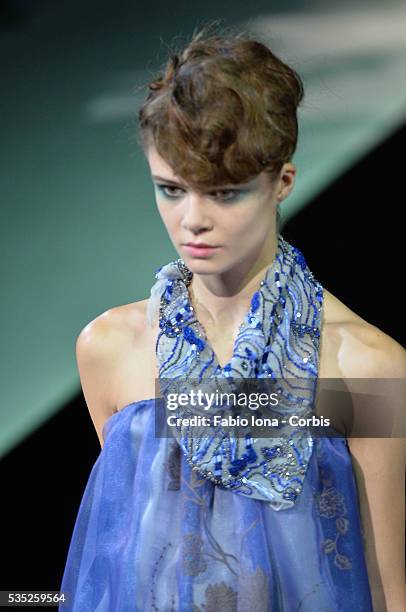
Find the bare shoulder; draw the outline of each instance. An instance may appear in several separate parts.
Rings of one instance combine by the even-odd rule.
[[[376,326],[368,322],[349,308],[329,291],[324,290],[323,320],[321,341],[320,376],[327,378],[331,377],[358,378],[368,377],[393,378],[406,377],[406,351],[396,340],[385,333]]]
[[[146,320],[145,313],[147,299],[132,303],[114,307],[107,310],[88,323],[81,331],[77,339],[76,347],[80,354],[92,359],[105,360],[112,365],[121,359],[125,348],[139,342],[143,339],[146,328]]]
[[[149,367],[150,361],[145,357],[150,354],[151,338],[151,330],[146,321],[146,308],[148,299],[110,308],[88,323],[81,331],[76,342],[76,352],[78,368],[83,392],[88,408],[100,441],[102,444],[102,428],[107,418],[117,411],[124,397],[124,405],[141,398],[144,392],[149,397],[150,387],[147,387],[149,381],[153,379],[154,374]]]
[[[126,337],[129,330],[140,333],[144,333],[146,326],[146,310],[148,299],[144,299],[126,304],[112,307],[98,316],[83,329],[82,334],[90,326],[94,329],[103,333],[108,332],[115,334],[125,333]]]

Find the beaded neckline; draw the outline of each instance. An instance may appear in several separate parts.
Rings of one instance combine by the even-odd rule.
[[[301,252],[278,235],[278,251],[260,283],[259,289],[253,293],[248,311],[235,338],[232,359],[222,368],[192,307],[188,287],[194,277],[181,258],[157,269],[155,285],[151,288],[150,316],[159,304],[159,330],[156,346],[161,391],[165,380],[210,382],[222,389],[231,389],[234,380],[245,378],[271,378],[281,393],[280,412],[284,417],[294,411],[301,416],[313,408],[316,395],[323,288],[310,271]],[[266,501],[276,510],[289,508],[298,500],[314,442],[308,432],[281,433],[280,437],[253,439],[249,432],[243,437],[236,437],[220,428],[208,432],[208,428],[180,427],[172,432],[181,447],[189,465],[203,476],[235,493]]]
[[[259,283],[259,288],[253,293],[248,310],[245,314],[241,323],[238,328],[233,344],[232,357],[222,367],[215,352],[208,339],[207,333],[204,326],[195,314],[195,324],[198,329],[202,342],[207,345],[211,352],[213,361],[216,365],[216,372],[220,375],[230,371],[233,358],[237,351],[241,336],[245,333],[247,324],[252,328],[253,322],[256,327],[259,327],[259,322],[255,314],[258,309],[260,298],[264,299],[263,294],[263,286],[272,282],[272,273],[283,257],[283,238],[279,235],[275,255],[271,263],[267,268],[265,273]],[[184,281],[187,290],[185,293],[185,309],[191,313],[196,312],[190,295],[189,288],[193,279],[193,274],[182,259],[180,257],[176,262]]]
[[[191,346],[196,358],[204,350],[205,356],[210,357],[210,372],[205,369],[205,378],[210,375],[225,376],[259,377],[272,375],[264,360],[252,367],[256,357],[263,357],[258,353],[269,352],[271,342],[290,307],[289,319],[290,330],[295,336],[302,337],[307,333],[318,346],[320,334],[320,314],[323,296],[323,289],[308,268],[302,253],[279,235],[277,249],[274,259],[268,267],[258,289],[253,293],[249,309],[242,322],[234,340],[232,357],[222,368],[214,351],[209,342],[203,326],[197,318],[190,297],[188,289],[194,274],[189,270],[184,261],[180,258],[158,269],[155,277],[162,283],[159,307],[159,326],[162,331],[158,337],[156,347],[158,349],[162,333],[168,338],[182,335]],[[311,308],[306,295],[298,295],[301,299],[292,304],[292,291],[300,276],[303,275],[301,293],[306,290],[305,283],[313,285],[315,302]],[[317,376],[317,363],[311,359],[311,351],[307,351],[303,358],[303,363]],[[257,345],[257,355],[249,343],[249,336],[254,336]],[[166,368],[160,370],[160,376],[166,376]]]

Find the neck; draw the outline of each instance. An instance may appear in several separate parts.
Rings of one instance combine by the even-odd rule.
[[[239,322],[248,310],[253,293],[259,289],[260,282],[264,277],[267,269],[275,259],[278,245],[278,236],[271,235],[260,251],[243,261],[239,261],[230,269],[219,274],[202,275],[194,274],[189,289],[190,297],[198,318],[214,326],[233,326],[234,322]]]

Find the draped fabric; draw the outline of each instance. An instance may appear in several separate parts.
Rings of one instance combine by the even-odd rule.
[[[317,438],[300,498],[292,508],[277,512],[265,502],[238,495],[217,486],[191,469],[175,440],[155,437],[155,400],[151,399],[130,404],[110,417],[105,426],[105,444],[92,470],[79,510],[69,551],[61,590],[71,597],[70,603],[60,609],[78,612],[248,612],[339,612],[373,611],[363,550],[356,487],[346,438]]]
[[[373,612],[364,551],[356,485],[347,440],[343,437],[315,437],[306,428],[300,433],[281,428],[276,438],[254,438],[249,435],[239,439],[218,429],[211,429],[210,444],[204,444],[200,428],[181,427],[168,437],[156,436],[156,416],[164,407],[164,394],[159,398],[151,398],[130,403],[106,421],[103,432],[105,442],[90,475],[77,516],[61,587],[68,600],[60,609],[76,612],[244,612],[251,610],[266,612]],[[232,386],[234,379],[255,378],[274,384],[280,394],[279,414],[285,416],[300,409],[311,414],[315,407],[322,319],[323,289],[309,269],[301,252],[279,236],[276,254],[252,299],[236,338],[230,363],[221,367],[191,304],[188,288],[193,276],[181,259],[158,268],[148,308],[149,323],[159,314],[160,329],[156,349],[163,392],[167,381],[181,381],[191,375],[199,381]]]

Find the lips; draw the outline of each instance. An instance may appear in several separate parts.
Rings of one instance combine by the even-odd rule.
[[[193,257],[204,258],[209,257],[215,252],[218,247],[214,247],[203,243],[190,243],[182,246],[187,251],[189,255]],[[202,245],[204,246],[198,246],[199,244]]]
[[[204,243],[186,243],[186,246],[188,246],[200,248],[216,248],[212,245],[211,245]]]

